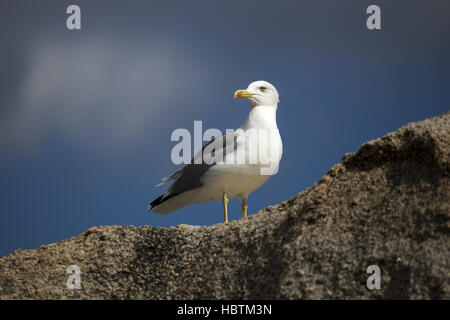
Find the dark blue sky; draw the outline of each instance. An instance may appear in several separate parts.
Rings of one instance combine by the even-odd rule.
[[[18,248],[32,248],[76,235],[93,226],[113,224],[167,226],[181,224],[209,225],[222,222],[221,202],[193,205],[168,216],[159,216],[146,210],[147,203],[157,197],[165,188],[154,188],[161,178],[178,169],[170,160],[170,152],[175,143],[170,141],[171,132],[178,127],[192,130],[194,120],[203,120],[203,128],[236,128],[242,124],[249,110],[247,102],[232,100],[233,93],[253,81],[263,79],[273,83],[280,93],[278,123],[284,144],[284,152],[279,173],[249,197],[249,212],[253,213],[269,205],[276,204],[312,185],[348,152],[354,152],[365,141],[377,138],[408,123],[441,114],[450,109],[450,4],[448,0],[414,1],[311,0],[307,1],[49,1],[2,0],[0,7],[0,213],[0,257]],[[66,9],[69,4],[78,4],[82,11],[82,31],[66,30]],[[366,8],[371,4],[380,5],[382,13],[382,30],[370,31],[366,28]],[[240,202],[233,199],[230,203],[230,219],[240,218]]]

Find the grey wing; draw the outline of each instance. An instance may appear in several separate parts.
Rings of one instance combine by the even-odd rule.
[[[202,186],[202,178],[209,168],[217,164],[208,160],[209,159],[213,159],[215,155],[219,155],[224,159],[226,155],[235,151],[242,140],[237,138],[244,133],[240,128],[237,130],[228,132],[221,136],[214,139],[205,145],[203,147],[194,157],[191,162],[180,170],[163,179],[160,185],[175,179],[175,182],[170,187],[164,195],[164,197],[168,197],[193,189],[198,188]]]

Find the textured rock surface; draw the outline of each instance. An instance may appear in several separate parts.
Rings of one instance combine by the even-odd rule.
[[[163,299],[190,298],[287,298],[291,299],[342,298],[411,298],[450,299],[449,273],[450,247],[450,163],[450,112],[442,116],[411,124],[381,138],[364,144],[358,152],[347,155],[313,186],[279,205],[267,208],[245,220],[205,227],[182,225],[170,228],[118,226],[92,228],[79,236],[33,250],[17,250],[0,260],[0,298],[107,298],[133,299],[138,298]],[[369,291],[366,287],[366,267],[373,264],[379,265],[382,273],[381,290]],[[81,268],[81,290],[66,289],[66,267],[73,264]]]

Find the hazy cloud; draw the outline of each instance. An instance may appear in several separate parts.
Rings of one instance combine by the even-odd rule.
[[[151,46],[140,44],[137,39],[127,45],[109,38],[93,36],[80,42],[41,40],[30,45],[26,70],[8,113],[0,121],[1,142],[8,145],[8,150],[18,150],[25,151],[37,146],[47,134],[61,135],[65,139],[88,146],[107,148],[109,144],[116,149],[137,142],[153,130],[157,129],[162,119],[175,110],[183,112],[178,106],[201,89],[196,77],[205,79],[204,69],[186,55],[178,51],[162,40],[158,43],[153,41]]]

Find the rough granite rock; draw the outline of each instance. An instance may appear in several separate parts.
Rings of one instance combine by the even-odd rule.
[[[76,237],[32,250],[17,250],[0,260],[0,299],[262,299],[450,299],[449,273],[450,265],[450,162],[450,112],[441,116],[408,125],[379,139],[365,143],[356,153],[348,154],[322,178],[310,188],[276,206],[269,207],[245,220],[205,227],[182,225],[170,228],[121,226],[95,227]],[[381,268],[381,289],[369,291],[366,287],[367,275],[366,268],[374,264]],[[81,268],[81,290],[67,289],[67,267],[74,264]]]

